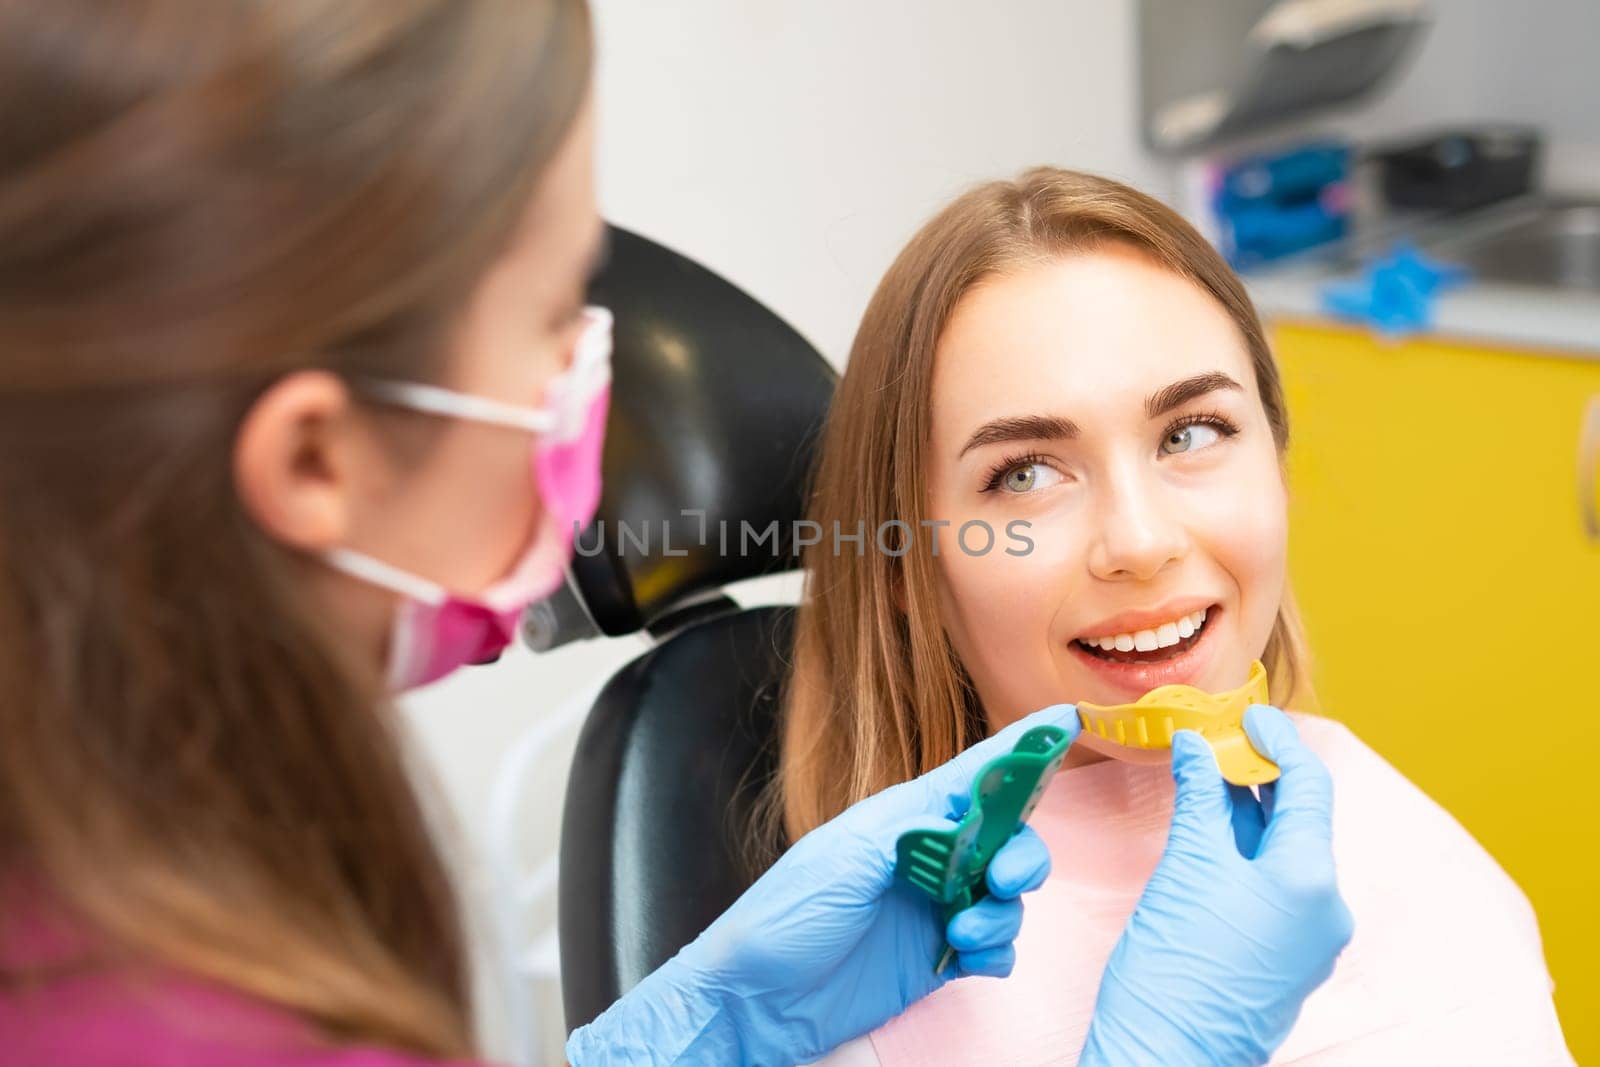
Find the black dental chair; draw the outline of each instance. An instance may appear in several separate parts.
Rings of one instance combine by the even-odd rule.
[[[589,295],[616,312],[613,399],[604,459],[605,483],[597,522],[582,536],[565,591],[530,614],[525,633],[536,650],[588,635],[647,632],[657,643],[610,678],[586,718],[571,769],[560,842],[559,933],[565,1020],[569,1030],[592,1019],[709,925],[749,883],[741,857],[752,803],[775,769],[775,713],[791,642],[792,610],[783,606],[743,610],[721,590],[732,582],[794,567],[793,523],[803,517],[804,485],[837,376],[813,348],[773,313],[719,276],[642,237],[613,227],[610,259]]]

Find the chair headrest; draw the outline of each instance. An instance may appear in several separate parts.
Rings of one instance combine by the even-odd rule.
[[[614,311],[613,386],[603,461],[603,491],[595,522],[581,536],[565,590],[531,615],[525,631],[536,650],[598,632],[616,636],[652,626],[730,583],[797,566],[793,527],[804,515],[807,477],[838,375],[809,343],[763,304],[711,271],[643,236],[612,226],[608,262],[590,286],[590,301]]]

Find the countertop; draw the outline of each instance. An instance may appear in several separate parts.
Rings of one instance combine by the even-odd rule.
[[[1409,336],[1459,340],[1498,347],[1552,350],[1570,357],[1600,360],[1600,292],[1550,286],[1514,284],[1474,280],[1436,299],[1431,327]],[[1319,321],[1349,325],[1360,325],[1332,316],[1321,307],[1320,289],[1330,281],[1355,277],[1363,260],[1400,239],[1416,242],[1427,255],[1449,262],[1447,251],[1433,251],[1434,244],[1445,247],[1484,222],[1478,215],[1454,219],[1394,220],[1366,228],[1359,237],[1241,275],[1261,315],[1265,321]]]

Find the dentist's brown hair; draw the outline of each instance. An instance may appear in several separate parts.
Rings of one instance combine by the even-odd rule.
[[[922,227],[890,267],[866,309],[828,418],[815,473],[808,517],[826,529],[901,520],[916,532],[926,515],[926,461],[935,347],[960,299],[978,283],[996,274],[1114,243],[1133,247],[1204,289],[1232,318],[1250,355],[1259,392],[1280,456],[1288,446],[1288,424],[1281,383],[1260,321],[1241,282],[1215,250],[1187,222],[1160,202],[1108,178],[1041,167],[1010,181],[989,182],[963,194]],[[806,593],[798,614],[792,674],[785,694],[780,770],[756,839],[796,838],[868,795],[934,768],[985,736],[988,730],[974,690],[941,625],[936,564],[921,537],[904,556],[806,549]],[[1274,699],[1288,706],[1308,699],[1305,638],[1291,595],[1286,591],[1264,655]]]
[[[171,972],[221,985],[299,1016],[316,1042],[357,1043],[447,1059],[472,1054],[468,959],[454,890],[413,787],[400,725],[376,671],[308,600],[303,561],[269,540],[246,515],[232,484],[233,434],[255,398],[278,377],[306,368],[436,381],[447,336],[477,284],[501,254],[588,93],[592,30],[581,0],[8,0],[0,3],[0,991],[40,980],[39,966],[114,970],[136,979]],[[70,932],[47,961],[12,951],[48,923]]]

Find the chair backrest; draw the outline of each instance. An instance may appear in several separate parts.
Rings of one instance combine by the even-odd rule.
[[[605,455],[605,485],[596,524],[583,536],[567,587],[568,609],[551,618],[583,617],[596,631],[616,635],[646,630],[658,643],[612,676],[588,713],[571,767],[561,833],[559,907],[561,974],[567,1026],[583,1025],[692,939],[736,898],[753,874],[745,858],[753,802],[774,771],[776,711],[791,643],[792,608],[742,609],[720,591],[729,583],[796,566],[793,548],[812,458],[836,380],[835,372],[803,338],[765,307],[720,277],[647,239],[614,228],[609,262],[592,287],[591,299],[616,311],[615,380]]]
[[[569,1030],[590,1020],[705,929],[748,884],[752,872],[746,855],[753,804],[775,768],[774,724],[791,633],[792,607],[773,606],[725,614],[685,628],[614,675],[593,706],[574,756],[563,815],[559,903],[563,1001]]]

